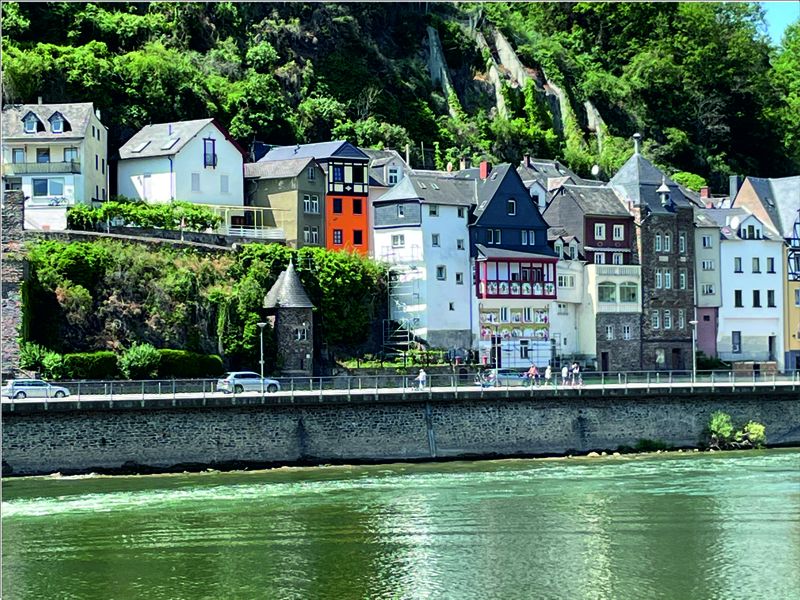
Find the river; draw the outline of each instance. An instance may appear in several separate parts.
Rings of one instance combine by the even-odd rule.
[[[289,468],[268,471],[107,477],[5,479],[3,483],[3,599],[336,599],[735,599],[800,599],[800,450],[772,450],[730,453],[678,453],[616,457]]]

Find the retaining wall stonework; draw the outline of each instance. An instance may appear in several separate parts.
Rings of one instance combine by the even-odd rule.
[[[143,408],[139,402],[103,403],[104,407],[87,409],[87,403],[3,406],[3,475],[132,470],[169,470],[189,466],[229,466],[334,462],[360,462],[459,457],[520,456],[610,450],[645,439],[661,440],[673,446],[696,446],[712,412],[724,409],[738,425],[752,418],[765,424],[770,444],[800,445],[800,403],[797,391],[764,389],[753,392],[654,393],[635,396],[566,395],[528,398],[522,390],[507,398],[504,391],[459,399],[441,394],[420,393],[418,399],[383,399],[351,404],[262,405],[259,398],[246,405],[236,404],[229,398],[214,401],[215,406],[200,406],[200,401]]]

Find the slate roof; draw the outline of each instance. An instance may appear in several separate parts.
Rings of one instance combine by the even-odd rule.
[[[213,122],[211,118],[204,119],[147,125],[141,129],[119,149],[120,159],[127,159],[144,158],[160,156],[172,156],[176,154],[191,141],[194,137],[198,135],[205,126]],[[144,143],[148,144],[138,152],[132,151]]]
[[[454,175],[458,179],[464,179],[476,181],[477,197],[477,205],[474,211],[474,215],[476,219],[480,217],[487,207],[490,202],[497,192],[502,182],[512,168],[512,165],[505,163],[492,168],[489,176],[485,179],[480,179],[480,172],[478,168],[472,168],[463,170]]]
[[[379,197],[375,202],[382,202],[404,200],[418,200],[423,203],[462,206],[471,207],[476,201],[475,194],[476,190],[474,180],[458,179],[451,175],[443,175],[438,172],[412,171],[406,174],[401,181],[386,193]]]
[[[553,260],[557,257],[553,254],[549,254],[533,253],[487,247],[481,244],[476,244],[475,247],[479,255],[489,259],[528,259],[532,260],[545,259]]]
[[[657,168],[647,159],[639,153],[634,153],[611,179],[609,184],[622,195],[623,199],[632,201],[638,205],[644,205],[654,213],[664,213],[671,212],[661,205],[660,197],[657,190],[664,182],[670,190],[670,198],[677,207],[697,206],[682,190],[681,187],[673,181]]]
[[[293,262],[290,262],[287,269],[280,274],[275,282],[268,292],[264,300],[263,307],[268,309],[273,308],[314,308],[295,270]]]
[[[294,159],[270,161],[266,162],[244,163],[244,177],[254,179],[274,179],[289,178],[298,176],[304,172],[313,159],[308,157]]]
[[[86,131],[89,126],[91,116],[94,112],[93,102],[83,103],[35,104],[23,104],[7,105],[3,107],[2,116],[2,136],[4,140],[19,139],[41,140],[60,139],[80,139],[86,137]],[[56,111],[61,113],[71,127],[71,131],[58,134],[52,133],[48,121]],[[26,134],[22,120],[29,112],[33,112],[45,126],[45,131]]]
[[[409,168],[405,161],[396,150],[382,150],[359,148],[370,159],[369,168],[370,185],[374,185],[382,187],[388,187],[385,177],[386,175],[384,167],[393,160],[398,160],[406,170]]]
[[[738,241],[749,241],[738,237],[738,226],[734,220],[735,217],[740,223],[749,217],[753,216],[751,212],[743,208],[730,208],[726,209],[707,209],[703,211],[704,216],[720,228],[720,237],[724,239]],[[780,235],[775,231],[766,223],[762,223],[764,238],[770,240],[781,240]]]
[[[584,215],[606,216],[622,216],[629,217],[630,213],[626,209],[624,205],[612,188],[605,187],[574,185],[565,185],[561,187],[563,196],[572,198],[581,209]]]
[[[342,140],[335,141],[298,145],[277,147],[273,148],[258,161],[262,162],[276,160],[284,160],[304,157],[313,158],[319,161],[325,161],[332,158],[347,158],[367,161],[370,158],[358,148],[346,141]]]
[[[556,160],[551,160],[535,158],[530,157],[527,161],[523,159],[517,169],[523,181],[536,180],[545,180],[550,178],[573,177],[580,179],[576,174],[567,167]]]
[[[790,177],[769,179],[765,178],[746,177],[746,181],[750,181],[758,197],[774,225],[785,239],[793,237],[793,225],[800,216],[800,175]]]

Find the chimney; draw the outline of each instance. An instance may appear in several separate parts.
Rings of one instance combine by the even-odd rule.
[[[480,179],[484,180],[488,178],[489,174],[491,173],[492,165],[487,161],[484,160],[480,162],[480,172],[479,170]]]
[[[709,186],[704,186],[700,188],[700,198],[702,199],[706,199],[710,198],[709,190]]]
[[[40,105],[42,105],[42,96],[38,96],[37,100],[37,104]]]
[[[730,201],[731,206],[738,192],[741,187],[742,183],[741,179],[739,175],[731,175],[729,178],[729,189]]]
[[[466,164],[466,160],[465,158],[461,158],[460,160],[459,167],[461,171],[465,170],[467,168]]]
[[[98,120],[101,120],[101,113],[100,109],[95,109],[95,115]]]
[[[637,132],[633,134],[634,144],[634,154],[640,154],[640,146],[641,138],[642,138],[641,134]]]
[[[528,168],[531,168],[531,157],[529,154],[525,154],[527,155],[524,155],[524,166]]]
[[[172,124],[170,122],[168,125],[168,135],[170,135],[171,136],[173,132]]]

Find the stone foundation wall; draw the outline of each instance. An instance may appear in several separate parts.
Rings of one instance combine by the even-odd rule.
[[[288,405],[234,404],[230,398],[215,401],[216,405],[203,407],[200,401],[181,407],[165,401],[160,407],[142,408],[137,401],[87,410],[87,402],[64,405],[3,405],[3,475],[148,469],[167,470],[189,466],[231,466],[297,463],[388,461],[450,457],[527,456],[617,449],[621,445],[633,445],[640,439],[660,440],[675,446],[696,446],[711,415],[716,409],[728,412],[737,424],[753,419],[764,423],[770,444],[800,444],[800,406],[796,391],[764,388],[757,391],[678,393],[665,390],[650,394],[605,396],[580,394],[574,389],[559,395],[531,396],[530,390],[497,391],[481,398],[479,390],[459,396],[421,393],[376,401],[364,396],[359,403]]]
[[[24,235],[23,230],[23,195],[21,191],[3,191],[2,208],[2,224],[0,228],[2,260],[0,299],[0,374],[4,379],[14,373],[19,368],[19,349],[18,338],[22,324],[22,285],[25,275],[25,264],[22,259]]]

